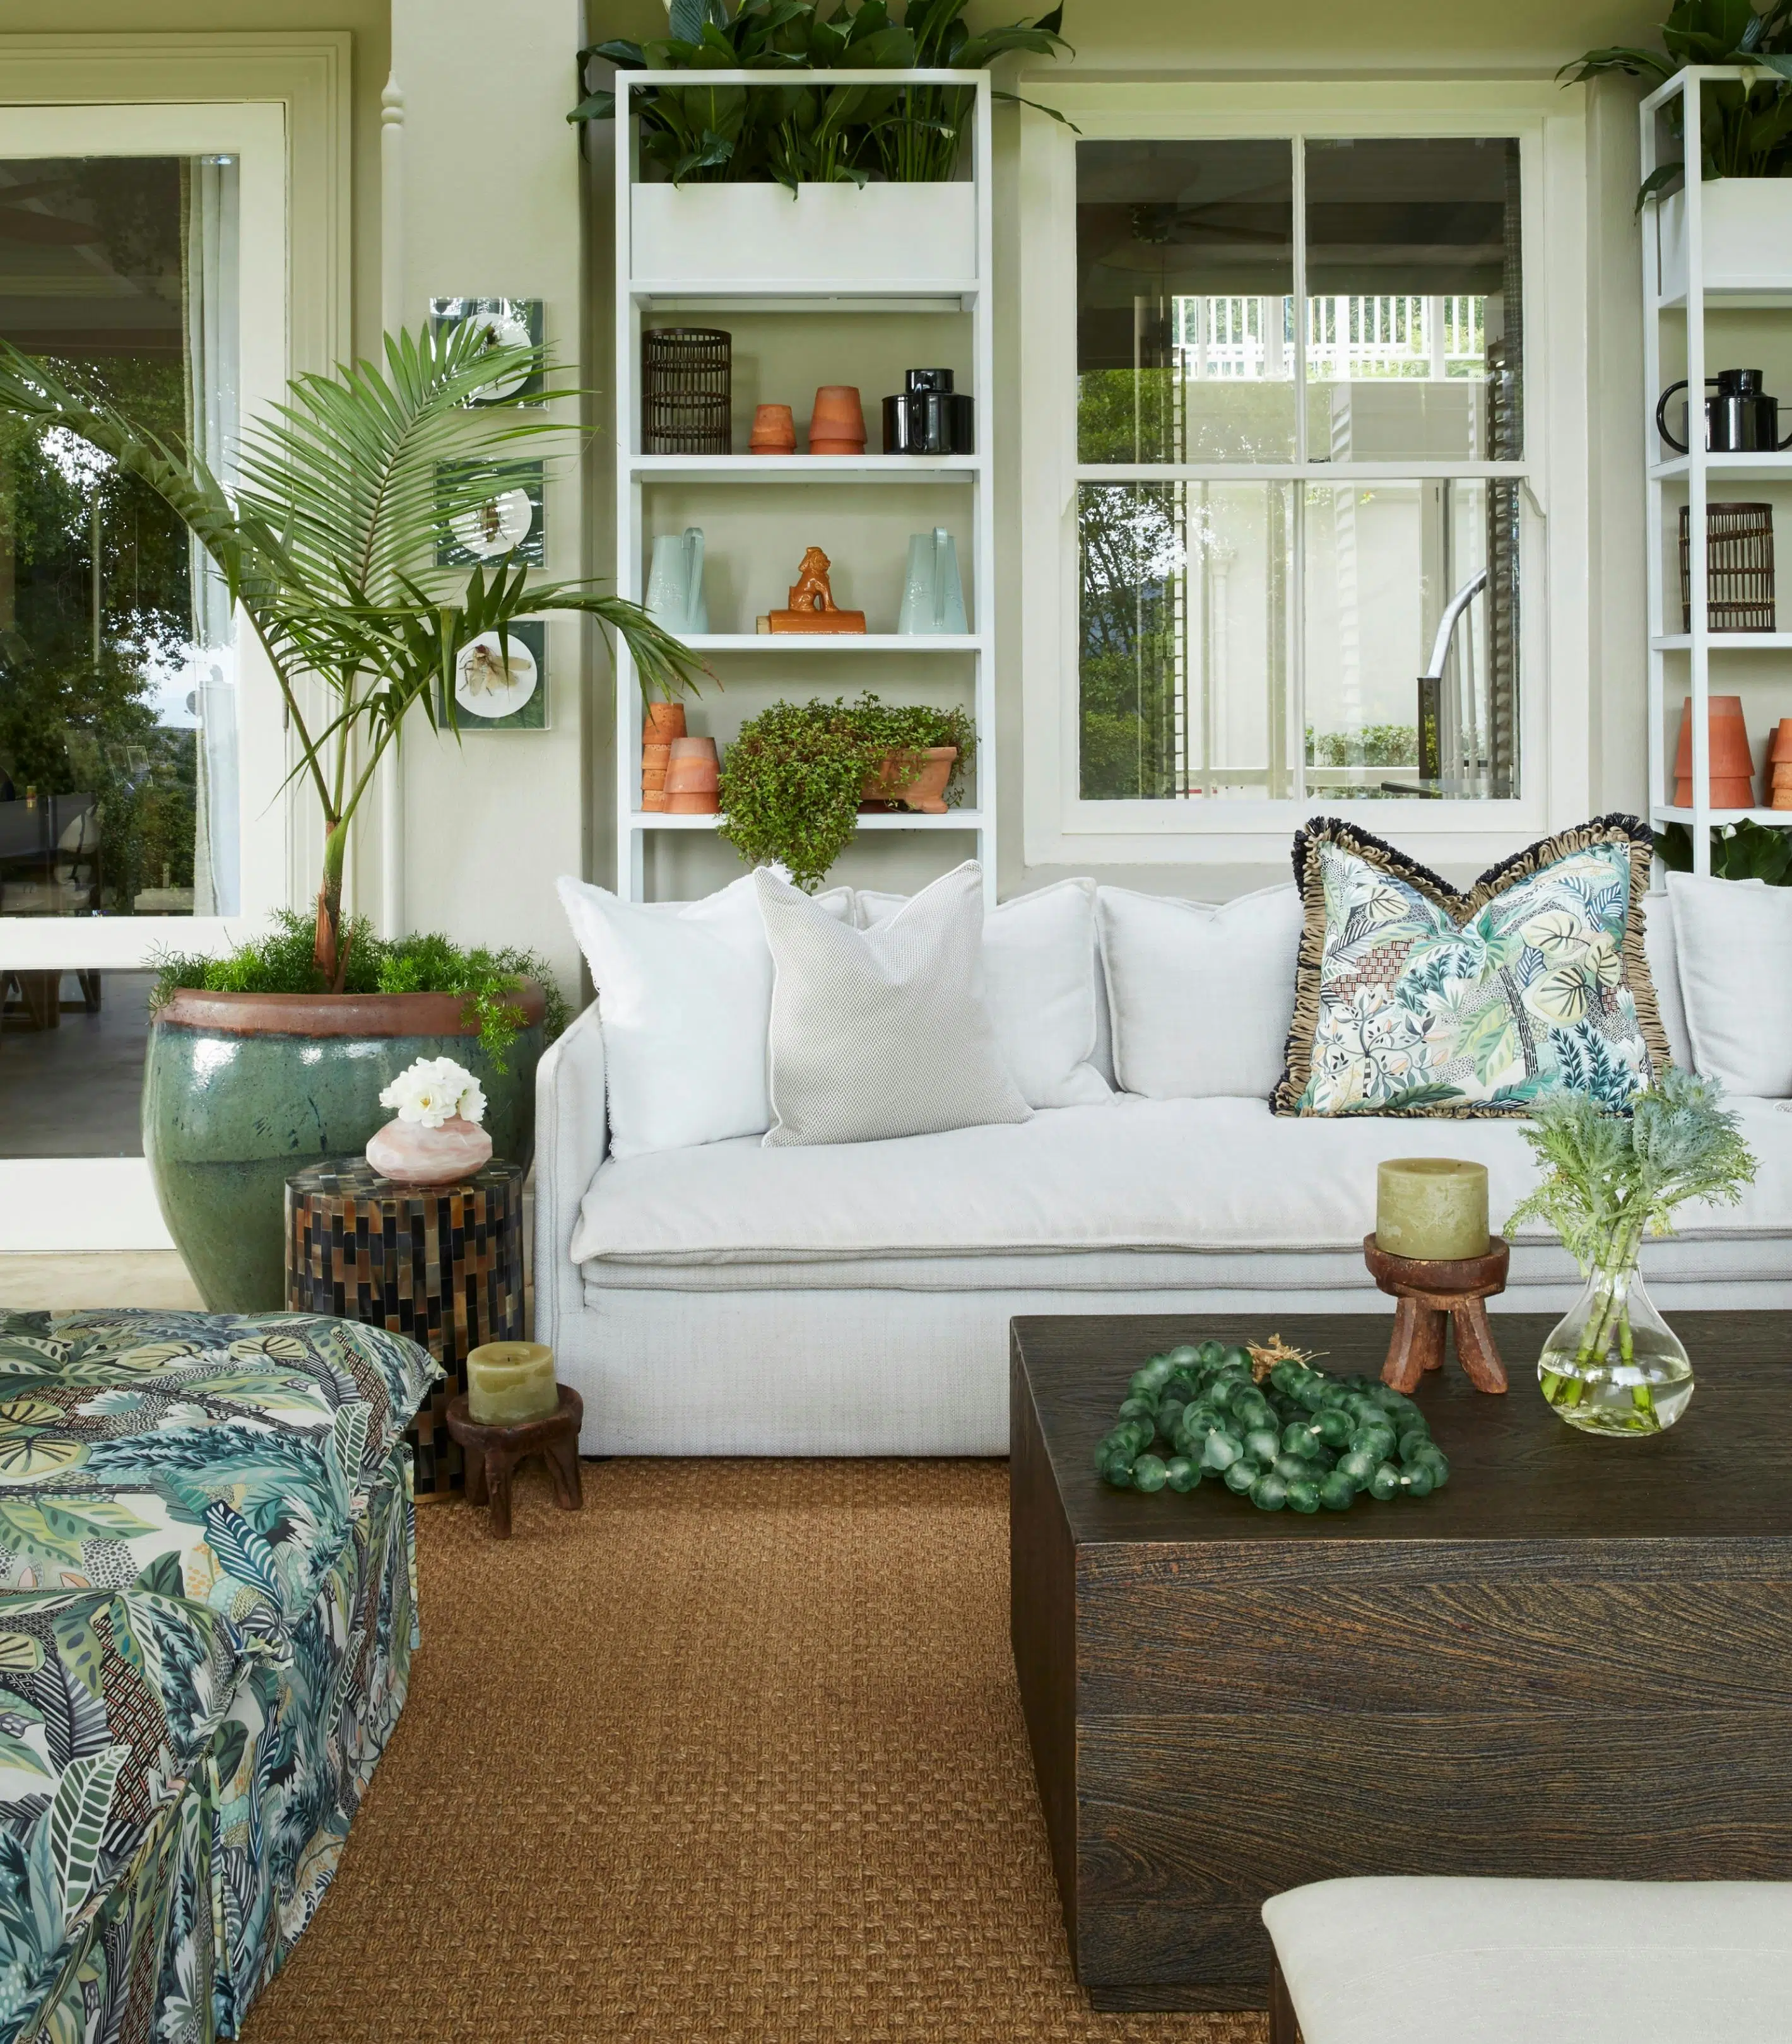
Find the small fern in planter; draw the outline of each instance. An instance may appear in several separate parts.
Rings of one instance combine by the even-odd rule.
[[[975,752],[975,725],[967,711],[886,705],[868,693],[853,705],[840,699],[796,704],[780,701],[746,723],[723,760],[720,778],[721,833],[752,866],[781,863],[798,886],[813,892],[856,834],[859,805],[867,782],[883,781],[895,795],[913,774],[886,774],[886,763],[913,758],[935,748],[956,748],[945,800],[954,805],[963,800],[965,771]]]

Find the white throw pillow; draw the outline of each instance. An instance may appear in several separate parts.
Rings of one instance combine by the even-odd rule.
[[[1098,892],[1098,918],[1112,1020],[1114,1070],[1124,1091],[1152,1098],[1268,1096],[1281,1077],[1294,1005],[1296,961],[1304,921],[1301,897],[1291,882],[1215,906],[1103,886]]]
[[[880,925],[865,932],[843,926],[786,881],[763,869],[752,875],[775,972],[770,1032],[771,1127],[764,1139],[767,1147],[867,1141],[1030,1119],[1032,1112],[1007,1070],[983,996],[982,878],[979,866],[969,861],[925,889]]]
[[[563,876],[557,889],[596,988],[604,1036],[611,1153],[620,1158],[763,1133],[771,1120],[765,1064],[774,974],[751,874],[711,896],[690,904],[629,904],[602,889]],[[850,890],[833,889],[817,909],[843,924],[851,918]]]
[[[1014,898],[985,913],[983,943],[986,1000],[1003,1055],[1023,1097],[1035,1108],[1098,1104],[1112,1097],[1111,1089],[1094,1062],[1098,1049],[1099,998],[1093,880],[1072,878]],[[909,897],[860,890],[856,896],[859,928],[877,928],[900,910]]]
[[[1667,876],[1686,1026],[1695,1068],[1737,1095],[1768,1097],[1792,1097],[1792,889],[1671,872]]]

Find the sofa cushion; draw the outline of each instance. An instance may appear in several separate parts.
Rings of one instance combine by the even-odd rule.
[[[1002,1053],[1025,1099],[1035,1108],[1096,1104],[1111,1097],[1111,1087],[1096,1065],[1102,996],[1098,974],[1093,880],[1074,878],[1013,898],[987,912],[983,923],[984,993]],[[859,890],[856,897],[860,928],[875,928],[896,912],[909,897]]]
[[[1281,886],[1215,905],[1106,886],[1098,891],[1098,920],[1112,1025],[1113,1061],[1118,1083],[1126,1092],[1152,1098],[1267,1095],[1279,1077],[1293,1003],[1295,966],[1302,926],[1301,899],[1293,886]]]
[[[1644,897],[1644,947],[1663,1031],[1672,1063],[1686,1070],[1696,1070],[1681,989],[1675,924],[1671,900],[1667,892],[1652,892]]]
[[[763,869],[752,875],[776,974],[770,1026],[769,1073],[773,1123],[764,1139],[767,1147],[858,1143],[1029,1118],[1031,1111],[1008,1072],[983,995],[982,869],[967,861],[916,895],[887,920],[867,932],[842,926],[786,881]]]
[[[1641,903],[1648,886],[1654,839],[1634,818],[1611,814],[1542,840],[1486,872],[1464,893],[1399,851],[1340,818],[1314,818],[1295,836],[1294,863],[1306,914],[1286,1070],[1272,1096],[1278,1112],[1287,1115],[1527,1116],[1540,1093],[1559,1085],[1586,1091],[1620,1111],[1668,1060],[1644,950]]]
[[[1781,1097],[1792,1095],[1792,888],[1671,872],[1667,877],[1686,1020],[1697,1070],[1735,1093]]]
[[[1413,1152],[1415,1131],[1397,1119],[1279,1119],[1263,1101],[1221,1098],[1152,1102],[1123,1098],[1108,1106],[1042,1111],[1025,1125],[983,1127],[881,1143],[772,1151],[739,1142],[603,1163],[585,1196],[570,1250],[590,1284],[706,1289],[728,1285],[888,1284],[983,1289],[1014,1285],[1202,1282],[1190,1266],[1259,1255],[1326,1258],[1346,1281],[1361,1281],[1360,1241],[1373,1226],[1377,1162]],[[1792,1116],[1768,1102],[1740,1101],[1743,1129],[1761,1167],[1737,1209],[1683,1208],[1682,1239],[1659,1246],[1688,1274],[1753,1274],[1763,1258],[1781,1275],[1792,1230]],[[1534,1182],[1536,1166],[1519,1125],[1479,1120],[1428,1132],[1426,1147],[1487,1163],[1496,1224]],[[1544,1230],[1525,1234],[1557,1281],[1571,1266]],[[1691,1253],[1702,1243],[1721,1249],[1717,1261]]]
[[[676,905],[633,905],[606,890],[564,875],[556,882],[560,900],[593,978],[605,1035],[610,1147],[623,1156],[764,1132],[771,1120],[765,1063],[774,974],[752,876],[748,874],[702,901]],[[852,920],[851,891],[836,889],[821,904],[840,921]]]

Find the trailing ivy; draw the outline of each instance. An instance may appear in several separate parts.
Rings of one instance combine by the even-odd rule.
[[[552,1042],[567,1027],[571,1011],[552,970],[539,954],[512,947],[463,948],[438,932],[387,939],[377,936],[366,917],[353,917],[343,925],[347,959],[341,991],[353,994],[432,993],[461,997],[463,1022],[478,1022],[481,1046],[500,1072],[506,1070],[505,1057],[527,1020],[514,997],[527,978],[539,983],[544,995],[544,1040]],[[331,989],[315,961],[313,922],[290,910],[279,910],[267,931],[218,958],[163,951],[154,960],[157,977],[150,999],[153,1013],[179,989],[294,994],[322,993]]]
[[[945,798],[955,806],[963,798],[964,771],[975,755],[975,736],[972,720],[965,710],[887,705],[867,692],[856,705],[840,699],[795,704],[780,701],[745,724],[722,762],[720,781],[721,833],[753,866],[780,863],[798,886],[813,892],[855,835],[863,785],[879,775],[886,759],[948,746],[958,748]]]

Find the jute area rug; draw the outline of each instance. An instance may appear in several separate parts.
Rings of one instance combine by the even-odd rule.
[[[986,1462],[623,1461],[586,1465],[583,1513],[559,1514],[537,1471],[520,1479],[514,1538],[491,1541],[482,1512],[457,1503],[418,1509],[422,1639],[407,1704],[317,1919],[244,2027],[245,2044],[559,2044],[560,2040],[832,2044],[833,2040],[1117,2040],[1262,2044],[1260,2017],[1093,2015],[1073,1981],[1009,1654],[1006,1466]]]

